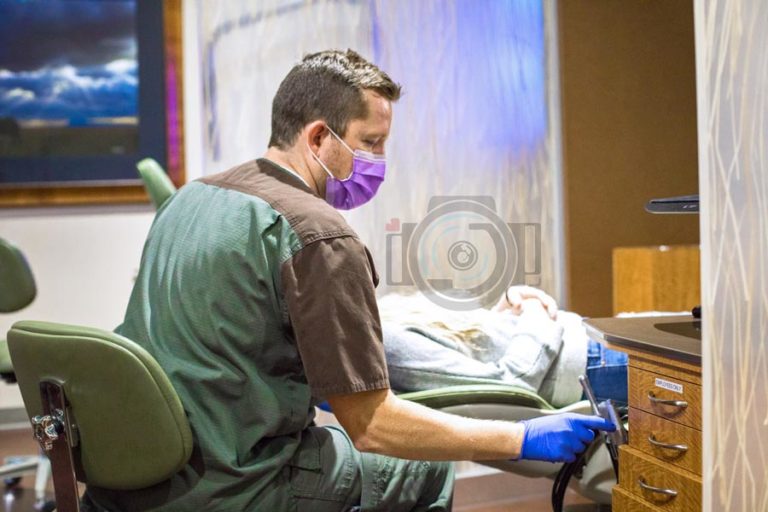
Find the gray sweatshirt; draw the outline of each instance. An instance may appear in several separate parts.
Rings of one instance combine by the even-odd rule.
[[[434,305],[422,296],[389,295],[378,301],[383,322],[384,342],[391,385],[397,391],[415,391],[462,384],[503,383],[519,386],[537,393],[554,406],[560,407],[579,401],[582,393],[576,378],[586,369],[588,339],[579,315],[561,310],[554,322],[542,311],[525,311],[519,317],[507,311],[498,312],[481,309],[465,312],[449,311]]]

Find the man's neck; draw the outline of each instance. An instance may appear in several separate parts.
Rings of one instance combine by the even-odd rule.
[[[301,177],[308,187],[312,189],[315,193],[319,195],[319,187],[315,179],[309,170],[306,161],[300,156],[291,151],[284,151],[275,147],[270,147],[264,155],[264,158],[268,159],[277,164],[289,170],[294,172]]]

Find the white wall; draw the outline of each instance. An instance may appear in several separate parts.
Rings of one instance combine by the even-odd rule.
[[[203,75],[208,79],[205,98],[206,132],[204,166],[209,174],[258,156],[267,146],[272,98],[285,74],[304,54],[326,48],[355,48],[404,85],[404,95],[395,105],[391,136],[387,143],[387,177],[373,202],[343,214],[371,251],[381,278],[377,294],[415,291],[415,287],[401,284],[403,275],[422,276],[422,291],[448,297],[423,282],[435,278],[455,281],[457,289],[481,288],[461,305],[472,307],[486,301],[495,303],[505,283],[491,277],[493,272],[504,269],[522,240],[500,244],[470,224],[491,226],[494,219],[517,223],[538,223],[541,228],[541,273],[526,280],[561,298],[562,254],[562,212],[560,205],[559,89],[557,83],[556,11],[553,2],[456,2],[412,2],[405,0],[382,2],[286,2],[282,0],[243,0],[222,2],[200,1],[200,44],[204,46]],[[495,201],[494,215],[472,214],[467,208],[428,216],[431,199],[441,196],[490,197]],[[447,249],[460,239],[476,249],[480,263],[469,271],[451,266]],[[401,228],[418,223],[423,230],[405,251]],[[533,270],[533,236],[527,236],[527,265],[519,264]],[[444,300],[454,307],[458,301]]]
[[[143,244],[154,215],[154,209],[148,204],[136,205],[60,207],[56,208],[24,208],[0,209],[0,236],[15,243],[26,255],[38,285],[38,295],[32,304],[20,312],[0,316],[0,333],[5,334],[13,322],[23,319],[45,320],[87,325],[110,330],[121,322],[139,264]],[[185,145],[188,181],[199,177],[201,147],[199,75],[196,8],[194,0],[184,0],[185,116]],[[0,383],[0,409],[24,407],[17,387]]]
[[[22,319],[44,320],[89,325],[110,330],[120,323],[131,290],[133,277],[138,266],[144,238],[152,221],[154,212],[149,205],[126,207],[15,209],[0,211],[0,235],[16,244],[27,256],[38,286],[38,296],[28,308],[16,313],[0,317],[0,332],[5,333],[13,322]],[[0,385],[0,408],[23,406],[16,386]]]

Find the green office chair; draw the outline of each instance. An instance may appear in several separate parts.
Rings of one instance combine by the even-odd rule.
[[[177,189],[166,173],[158,163],[153,158],[146,158],[137,163],[137,169],[143,181],[146,190],[156,208],[159,209],[162,205]]]
[[[12,244],[0,238],[0,313],[10,313],[18,311],[29,305],[35,299],[37,290],[33,275],[22,252]],[[41,509],[45,501],[45,491],[50,472],[50,465],[48,459],[41,454],[33,455],[29,454],[6,457],[3,464],[0,468],[0,477],[10,487],[17,485],[23,475],[36,473],[35,492],[37,503]],[[0,340],[0,377],[8,384],[17,383],[6,340],[3,336]]]
[[[8,334],[9,347],[26,409],[38,440],[52,461],[57,511],[64,512],[79,511],[77,480],[107,489],[129,490],[142,488],[164,481],[184,467],[192,452],[192,433],[179,398],[166,375],[152,356],[137,344],[119,335],[93,328],[41,322],[23,321],[14,324]]]

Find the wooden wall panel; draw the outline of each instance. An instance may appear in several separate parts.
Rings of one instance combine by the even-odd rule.
[[[701,304],[700,289],[700,252],[697,244],[683,246],[621,247],[613,250],[612,268],[613,282],[613,314],[624,312],[655,311],[690,311],[693,307]]]
[[[615,246],[698,244],[698,215],[652,215],[644,212],[644,205],[649,198],[697,193],[698,188],[695,65],[692,1],[688,0],[647,1],[588,0],[579,2],[559,1],[558,9],[562,102],[565,234],[567,281],[566,299],[568,308],[588,316],[606,316],[612,313],[611,253]]]

